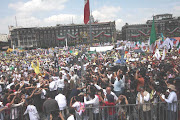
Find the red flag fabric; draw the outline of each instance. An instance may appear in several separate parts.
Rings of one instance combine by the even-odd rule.
[[[83,0],[85,1],[84,10],[84,23],[87,24],[89,20],[90,13],[89,4],[89,0]]]

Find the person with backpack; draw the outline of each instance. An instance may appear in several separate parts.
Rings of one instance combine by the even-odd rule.
[[[82,115],[85,109],[85,105],[83,101],[83,94],[80,93],[76,98],[76,96],[72,97],[70,103],[70,107],[75,108],[75,110],[76,120],[81,120],[82,119]]]

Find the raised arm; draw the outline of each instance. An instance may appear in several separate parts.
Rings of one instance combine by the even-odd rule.
[[[41,94],[41,92],[42,88],[41,88],[35,93],[33,94],[36,95]]]
[[[15,95],[12,100],[10,104],[11,106],[13,104],[16,97],[16,95]]]
[[[27,87],[24,89],[31,89],[36,87],[33,86],[31,87]]]
[[[6,109],[8,108],[6,107],[4,107],[0,109],[0,113],[1,112]]]
[[[138,77],[138,71],[139,73],[138,69],[135,74],[135,78],[137,81]]]
[[[70,107],[72,107],[72,100],[75,98],[73,97],[72,96],[70,103]]]
[[[81,88],[77,88],[77,90],[81,90],[87,87],[85,86]]]
[[[24,85],[24,82],[22,82],[22,84],[18,90],[19,92]]]
[[[27,97],[27,99],[30,99],[33,95],[36,90],[37,89],[34,89],[30,96]]]
[[[100,100],[104,103],[105,103],[104,98],[103,100],[102,96],[99,96]]]

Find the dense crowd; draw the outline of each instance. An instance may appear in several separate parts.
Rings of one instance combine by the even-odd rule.
[[[143,112],[142,116],[144,120],[150,120],[152,116],[150,112],[153,109],[147,105],[145,106],[140,104],[165,102],[166,103],[172,103],[167,108],[167,116],[171,118],[171,120],[176,120],[176,115],[178,111],[177,107],[177,103],[173,103],[179,101],[180,79],[180,58],[178,52],[173,51],[167,54],[165,60],[156,60],[151,54],[147,53],[143,55],[131,53],[129,58],[133,59],[133,54],[139,59],[135,61],[127,61],[123,64],[115,64],[115,59],[107,56],[115,55],[119,60],[122,55],[118,55],[119,51],[114,49],[108,53],[100,54],[102,53],[95,53],[88,56],[92,59],[89,59],[84,55],[83,50],[78,54],[74,54],[65,50],[56,50],[39,49],[35,50],[29,50],[18,53],[11,53],[5,54],[1,51],[0,56],[0,93],[1,95],[0,102],[1,107],[0,120],[21,120],[18,107],[21,106],[24,114],[23,119],[37,120],[41,119],[54,120],[64,119],[71,120],[89,119],[90,115],[85,113],[87,107],[92,107],[93,120],[99,120],[97,119],[108,120],[118,119],[125,120],[134,118],[120,105],[136,104],[138,105],[137,109]],[[110,107],[105,110],[101,108],[106,106]],[[118,106],[116,111],[112,106]]]

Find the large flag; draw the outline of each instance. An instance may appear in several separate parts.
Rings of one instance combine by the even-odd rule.
[[[89,20],[90,14],[89,4],[89,0],[83,0],[85,1],[84,10],[84,23],[87,24]]]
[[[150,51],[153,52],[155,51],[155,44],[157,39],[155,27],[154,21],[154,17],[153,16],[153,21],[150,35]]]
[[[161,33],[162,41],[164,41],[164,38],[163,33]]]
[[[167,37],[165,41],[163,42],[162,47],[164,47],[168,49],[168,50],[172,48],[173,48],[173,42]]]
[[[32,62],[31,61],[31,66],[34,70],[34,72],[38,75],[40,72],[40,68],[39,70],[40,65],[38,59],[36,63],[38,64],[36,65]]]

